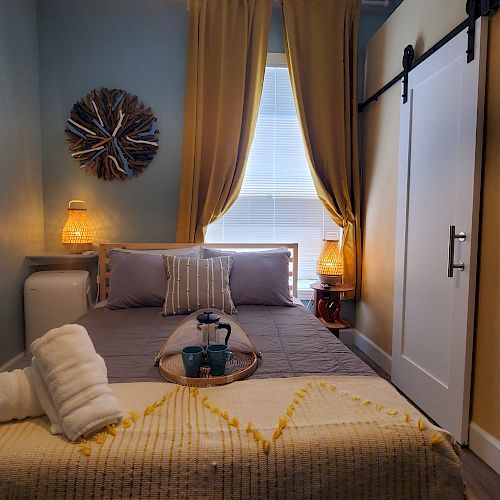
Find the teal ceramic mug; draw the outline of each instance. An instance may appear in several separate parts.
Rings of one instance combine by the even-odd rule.
[[[230,360],[233,356],[232,352],[228,350],[227,345],[223,344],[212,344],[207,347],[207,351],[208,359],[211,371],[211,375],[216,376],[220,376],[224,375],[226,362]]]
[[[182,349],[182,358],[186,375],[188,377],[199,377],[200,370],[200,366],[202,361],[203,355],[203,351],[202,347],[196,346],[188,346]]]

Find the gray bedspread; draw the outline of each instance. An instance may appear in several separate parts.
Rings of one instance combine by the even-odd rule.
[[[239,306],[237,315],[233,317],[249,335],[256,346],[263,354],[257,369],[251,378],[274,378],[324,374],[337,375],[374,375],[373,371],[336,338],[334,334],[327,330],[311,312],[304,307],[250,306]],[[143,308],[116,310],[99,308],[91,310],[76,321],[87,329],[98,353],[106,360],[109,382],[130,382],[163,380],[154,362],[155,357],[168,337],[186,316],[160,317],[161,308]]]

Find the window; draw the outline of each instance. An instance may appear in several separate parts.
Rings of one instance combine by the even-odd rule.
[[[290,78],[283,55],[270,54],[266,68],[262,95],[254,138],[251,148],[241,191],[237,200],[226,214],[207,228],[206,241],[212,243],[260,243],[299,242],[299,298],[310,298],[309,284],[317,279],[315,267],[325,233],[340,235],[341,229],[335,224],[317,196],[309,169],[292,91]],[[281,56],[278,63],[275,56]]]

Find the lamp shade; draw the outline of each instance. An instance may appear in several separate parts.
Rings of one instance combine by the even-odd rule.
[[[316,271],[319,277],[321,283],[327,284],[331,285],[341,283],[343,272],[343,261],[338,239],[328,240],[324,239],[321,253],[317,261]]]
[[[91,251],[93,239],[93,229],[88,217],[85,202],[81,200],[71,200],[68,204],[68,215],[67,220],[63,228],[61,239],[63,245],[72,253],[81,253],[90,249]],[[75,208],[71,205],[78,203],[84,208]]]

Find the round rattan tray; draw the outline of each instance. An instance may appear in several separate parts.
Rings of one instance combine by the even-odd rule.
[[[162,375],[166,380],[182,385],[193,386],[212,386],[228,384],[235,381],[250,376],[257,368],[257,353],[247,353],[235,352],[232,359],[226,362],[225,374],[222,376],[211,376],[209,366],[202,366],[200,372],[200,377],[194,378],[185,376],[184,366],[182,361],[182,357],[180,353],[163,356],[159,363],[159,368]]]

